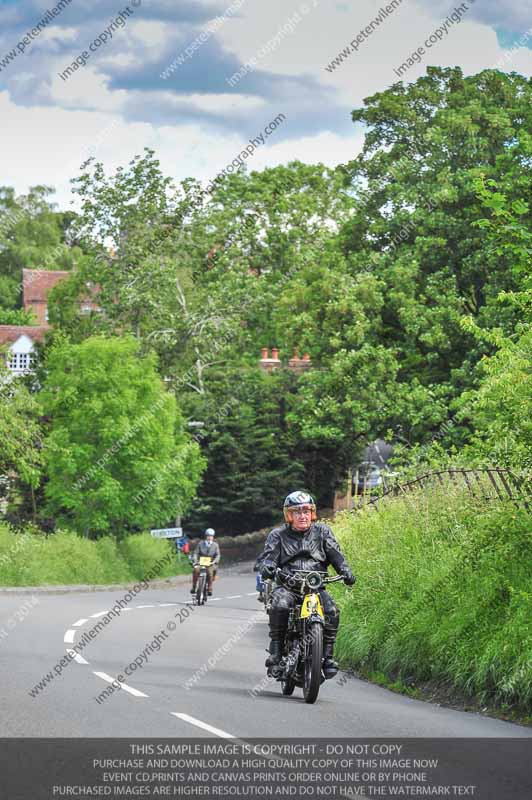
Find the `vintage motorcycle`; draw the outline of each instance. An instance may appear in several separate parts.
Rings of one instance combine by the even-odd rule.
[[[199,556],[199,562],[200,570],[196,586],[196,591],[193,597],[193,601],[194,605],[202,605],[207,602],[208,592],[208,567],[210,567],[213,559],[209,556]]]
[[[321,683],[325,680],[322,670],[323,656],[323,629],[325,622],[325,617],[320,599],[319,592],[326,584],[344,580],[343,576],[329,577],[327,572],[300,570],[287,574],[278,568],[275,575],[281,583],[298,595],[298,600],[290,613],[283,654],[279,666],[268,669],[268,674],[280,681],[283,696],[291,696],[296,686],[302,688],[305,702],[310,704],[316,701]]]

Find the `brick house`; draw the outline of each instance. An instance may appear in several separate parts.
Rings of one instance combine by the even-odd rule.
[[[50,325],[21,326],[7,325],[0,325],[0,348],[6,347],[6,365],[9,371],[16,375],[21,375],[25,374],[31,370],[34,347],[35,343],[43,341],[46,332],[50,329]]]
[[[58,283],[71,275],[70,271],[30,269],[22,269],[23,309],[33,312],[37,321],[35,325],[16,326],[12,325],[0,325],[0,350],[6,350],[5,357],[7,368],[15,375],[21,375],[31,371],[31,364],[34,351],[34,345],[38,342],[42,342],[46,333],[50,328],[48,321],[48,294]],[[89,295],[80,302],[80,311],[85,314],[99,309],[97,305]]]
[[[62,271],[22,269],[23,282],[23,306],[26,311],[33,311],[39,326],[48,325],[48,317],[47,298],[49,293],[59,282],[68,277],[71,273],[67,271]]]

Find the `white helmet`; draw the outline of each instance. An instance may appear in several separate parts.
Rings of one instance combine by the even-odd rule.
[[[215,535],[215,530],[212,528],[207,528],[205,531],[205,537],[211,536],[214,537]]]

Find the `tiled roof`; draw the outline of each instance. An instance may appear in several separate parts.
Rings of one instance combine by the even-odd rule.
[[[23,287],[24,303],[35,302],[41,302],[45,303],[48,292],[59,282],[71,274],[69,271],[55,270],[23,269]]]
[[[6,325],[0,325],[0,345],[6,344],[10,344],[16,341],[21,335],[25,334],[34,341],[43,341],[45,333],[50,330],[50,326],[46,325],[42,326],[28,326]]]

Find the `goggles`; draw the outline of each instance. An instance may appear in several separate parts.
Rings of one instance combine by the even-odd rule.
[[[287,510],[291,513],[297,516],[311,515],[315,509],[310,505],[308,506],[301,506],[289,507]]]

